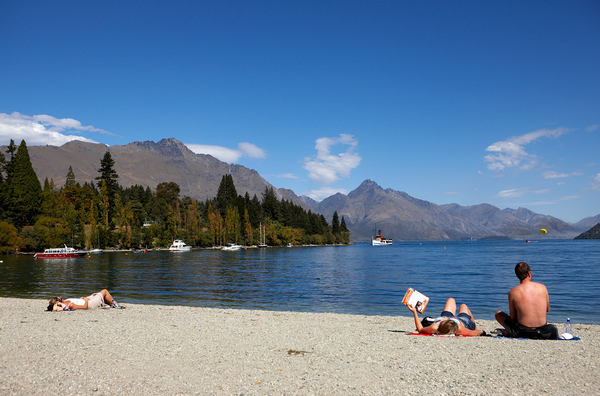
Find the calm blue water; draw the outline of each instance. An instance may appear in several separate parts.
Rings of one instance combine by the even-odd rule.
[[[532,268],[534,281],[544,282],[549,290],[552,310],[549,314],[549,321],[564,322],[568,316],[575,322],[600,324],[600,240],[543,240],[536,242],[504,241],[396,243],[387,247],[373,247],[365,243],[352,246],[251,249],[234,252],[203,250],[189,252],[105,253],[84,258],[63,260],[37,260],[28,255],[0,257],[0,297],[49,298],[57,294],[76,297],[106,288],[121,302],[296,311],[409,316],[408,309],[400,302],[407,288],[412,287],[432,297],[425,314],[438,314],[448,297],[455,297],[458,303],[467,303],[476,318],[493,320],[496,309],[508,310],[507,292],[519,283],[514,273],[514,265],[520,261],[527,261]]]

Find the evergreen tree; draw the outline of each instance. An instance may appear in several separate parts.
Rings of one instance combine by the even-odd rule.
[[[108,194],[114,196],[117,192],[119,188],[117,180],[119,176],[113,168],[115,163],[109,151],[107,151],[101,161],[101,166],[98,170],[100,176],[96,177],[98,190],[102,188],[102,182],[105,181],[108,192]]]
[[[8,216],[7,215],[7,211],[8,207],[7,206],[8,202],[7,185],[4,175],[6,166],[6,162],[4,154],[0,152],[0,220],[6,220]]]
[[[332,219],[332,233],[335,234],[339,234],[341,231],[338,214],[337,211],[334,211]]]
[[[344,233],[349,232],[343,215],[342,218],[340,225],[340,229],[342,233]]]
[[[10,188],[14,178],[14,162],[15,152],[17,151],[17,147],[15,144],[13,139],[11,139],[6,152],[9,156],[8,160],[5,165],[6,180]]]
[[[29,155],[25,141],[23,139],[13,159],[12,170],[13,175],[12,186],[12,195],[17,206],[18,220],[18,225],[33,225],[40,210],[40,200],[42,189],[40,182],[33,168]]]
[[[75,176],[71,166],[69,166],[69,169],[67,174],[66,177],[65,187],[74,187],[76,183],[75,178]]]
[[[216,199],[218,207],[220,211],[222,216],[224,217],[227,206],[232,203],[237,197],[237,192],[234,185],[233,179],[231,175],[224,175],[219,186]]]
[[[116,193],[117,195],[119,188],[117,180],[119,176],[113,168],[115,163],[109,151],[107,151],[101,161],[101,166],[98,170],[100,176],[96,177],[97,183],[97,187],[101,190],[101,194],[105,196],[109,201],[105,203],[105,207],[108,211],[107,214],[107,222],[112,218],[113,214],[111,213],[114,207]],[[102,189],[104,185],[105,190]]]
[[[265,191],[263,192],[262,203],[262,207],[264,214],[264,216],[273,220],[278,221],[280,220],[280,204],[275,195],[273,187],[265,187]]]
[[[3,154],[0,153],[0,219],[4,220],[11,224],[16,225],[17,209],[12,192],[13,188],[13,181],[14,155],[17,148],[12,139],[11,139],[6,151],[9,156],[8,161]]]

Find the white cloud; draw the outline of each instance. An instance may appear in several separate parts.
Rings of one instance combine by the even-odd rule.
[[[317,139],[315,147],[317,150],[317,155],[313,158],[306,157],[304,160],[304,169],[309,170],[309,178],[319,185],[324,186],[332,183],[338,180],[342,177],[348,177],[353,169],[360,165],[361,157],[354,151],[358,143],[351,135],[341,133],[339,138],[329,138],[325,137]],[[346,151],[336,155],[331,153],[331,148],[339,145],[345,145],[349,146]]]
[[[238,144],[238,149],[242,152],[244,156],[255,159],[262,159],[266,158],[266,151],[251,143],[246,142],[242,142]]]
[[[593,124],[595,125],[588,126],[586,129],[586,130],[591,132],[592,131],[598,130],[600,128],[600,124]]]
[[[584,174],[581,172],[572,172],[571,174],[563,173],[559,173],[552,171],[548,171],[543,173],[543,177],[546,179],[565,178],[573,176],[580,176]]]
[[[543,137],[556,138],[570,131],[566,128],[557,128],[552,130],[543,129],[525,134],[521,136],[512,137],[504,141],[496,142],[485,149],[496,154],[489,154],[484,157],[485,162],[489,163],[487,168],[494,171],[500,171],[508,168],[517,167],[526,170],[533,168],[537,163],[537,156],[529,153],[525,151],[525,146],[530,143],[535,141]]]
[[[543,177],[546,179],[563,178],[569,177],[571,175],[563,173],[559,173],[552,171],[548,171],[543,173]]]
[[[267,175],[270,176],[280,178],[297,179],[300,177],[294,175],[291,173],[284,173],[286,174],[274,175]]]
[[[534,191],[535,194],[544,194],[549,192],[552,190],[549,188],[545,189],[539,190]]]
[[[580,198],[580,196],[574,195],[570,196],[567,196],[557,199],[557,201],[566,201],[574,199]]]
[[[561,202],[580,198],[580,196],[574,195],[570,196],[567,196],[559,198],[555,200],[547,201],[535,201],[531,202],[523,203],[524,206],[547,205],[552,205]]]
[[[308,196],[313,199],[320,202],[322,200],[338,193],[348,194],[348,190],[344,189],[339,189],[327,187],[324,187],[318,190],[312,190],[309,192],[301,194]]]
[[[238,149],[232,149],[220,146],[211,145],[189,144],[185,145],[192,151],[197,154],[205,154],[210,155],[224,162],[231,163],[235,163],[242,157],[247,157],[257,159],[262,159],[266,157],[266,151],[251,143],[246,142],[238,143]]]
[[[508,190],[504,190],[499,192],[496,197],[499,198],[516,198],[520,197],[526,193],[526,189],[510,189]]]
[[[596,190],[600,190],[600,173],[599,173],[593,178],[592,183],[592,189]]]
[[[94,143],[98,142],[82,136],[69,134],[73,132],[97,132],[106,134],[110,133],[92,126],[84,126],[78,121],[70,118],[60,119],[46,115],[38,115],[30,116],[21,114],[17,112],[13,112],[12,114],[0,113],[0,144],[8,144],[12,138],[17,145],[24,139],[29,146],[40,145],[47,145],[60,146],[70,141],[77,140]]]

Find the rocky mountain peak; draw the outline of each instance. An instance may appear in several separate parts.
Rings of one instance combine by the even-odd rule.
[[[152,141],[134,142],[127,145],[125,147],[131,146],[143,149],[167,158],[177,158],[195,155],[186,145],[174,138],[170,138],[166,139],[163,139],[156,143]]]

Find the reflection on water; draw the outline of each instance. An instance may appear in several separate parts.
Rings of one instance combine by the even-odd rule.
[[[518,283],[513,268],[518,261],[528,261],[532,267],[534,280],[545,283],[550,291],[552,309],[548,320],[563,322],[569,315],[575,322],[600,323],[600,241],[568,241],[526,243],[519,241],[396,243],[392,246],[375,247],[365,244],[343,247],[320,247],[251,249],[234,252],[215,250],[195,250],[190,252],[104,253],[82,258],[39,260],[29,255],[0,256],[0,297],[49,298],[54,295],[78,297],[107,287],[122,302],[131,302],[259,309],[346,313],[376,315],[409,315],[407,309],[400,303],[407,288],[412,287],[431,297],[427,314],[438,314],[448,296],[456,298],[458,303],[467,303],[477,319],[492,319],[497,309],[507,310],[507,292]]]

